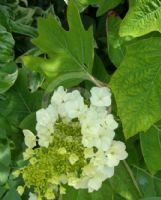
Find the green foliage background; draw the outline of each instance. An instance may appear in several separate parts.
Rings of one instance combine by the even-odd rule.
[[[51,94],[57,86],[62,85],[68,88],[77,86],[88,89],[94,85],[100,86],[105,85],[111,88],[113,95],[112,111],[116,116],[119,126],[116,137],[125,142],[129,156],[127,160],[118,166],[113,177],[105,182],[100,190],[90,194],[85,190],[75,190],[67,187],[67,194],[63,196],[61,200],[161,200],[161,81],[161,0],[155,0],[102,0],[70,0],[68,6],[61,0],[50,1],[0,0],[0,200],[28,200],[28,190],[20,197],[16,191],[17,186],[24,183],[21,178],[13,179],[12,172],[23,165],[22,153],[25,148],[22,129],[27,128],[35,132],[35,111],[47,105]]]

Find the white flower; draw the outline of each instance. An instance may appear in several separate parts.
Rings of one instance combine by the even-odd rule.
[[[96,175],[96,176],[90,179],[89,178],[88,185],[88,192],[91,192],[96,191],[100,189],[102,185],[102,180],[99,176],[99,174]]]
[[[122,160],[126,159],[128,155],[126,151],[125,152],[126,147],[124,143],[119,141],[113,141],[112,145],[111,146],[107,152],[106,153],[108,159],[107,160],[107,165],[110,167],[117,166],[119,164],[120,160]]]
[[[96,124],[88,128],[82,127],[82,134],[83,132],[82,140],[82,144],[86,147],[90,147],[88,148],[95,147],[96,147],[101,150],[107,151],[111,144],[115,134],[114,131],[107,129]]]
[[[106,166],[106,167],[100,165],[102,167],[98,167],[96,166],[92,163],[91,163],[87,165],[83,168],[83,175],[84,177],[88,177],[88,182],[87,184],[88,192],[94,192],[92,191],[97,190],[101,187],[102,183],[105,179],[110,177],[113,176],[114,172],[114,168],[110,168]]]
[[[111,130],[109,130],[103,127],[101,127],[98,135],[98,141],[96,147],[99,149],[106,151],[110,146],[115,135],[115,132]]]
[[[65,110],[66,112],[68,117],[72,119],[79,117],[81,114],[81,113],[85,111],[85,107],[83,98],[81,97],[82,98],[78,98],[70,100],[69,100],[66,102],[65,103],[64,108],[65,106]]]
[[[28,160],[30,158],[34,155],[34,150],[30,148],[26,149],[26,150],[23,154],[23,156],[24,160]]]
[[[40,137],[38,141],[38,144],[43,147],[47,147],[46,148],[49,146],[50,141],[50,137],[45,136],[47,137],[43,136],[45,137]]]
[[[50,116],[49,116],[47,111],[45,111],[47,110],[43,108],[39,110],[36,112],[36,117],[37,123],[38,123],[42,125],[44,125],[48,124],[48,123],[50,120]]]
[[[110,89],[109,89],[106,87],[100,87],[102,88],[97,87],[93,87],[91,90],[91,96],[90,100],[92,104],[92,105],[100,107],[98,106],[105,106],[107,107],[111,105],[111,94]]]
[[[97,138],[98,140],[97,136],[96,136],[92,134],[84,134],[82,137],[82,143],[84,146],[85,147],[91,148],[92,147],[96,146],[97,142],[98,144]]]
[[[66,175],[64,174],[63,173],[60,177],[60,182],[64,184],[67,184],[68,180]]]
[[[104,120],[105,115],[103,114],[105,114],[103,110],[104,109],[99,109],[98,107],[94,106],[90,106],[90,108],[86,109],[86,111],[82,113],[81,117],[78,119],[80,119],[80,123],[83,125],[84,124],[88,124],[88,126],[93,126],[95,124],[99,125],[102,121],[103,118]]]
[[[101,120],[105,118],[107,114],[107,111],[105,106],[103,107],[104,106],[100,107],[92,105],[90,105],[90,109],[89,107],[90,112],[95,112],[96,116],[97,114],[97,119],[100,119]]]
[[[70,0],[64,0],[65,3],[68,4],[68,1]]]
[[[27,200],[37,200],[37,196],[33,193],[30,192],[29,195],[29,199]]]
[[[41,109],[36,112],[36,117],[37,121],[36,128],[37,132],[41,131],[41,128],[44,126],[47,130],[48,128],[49,132],[53,132],[53,125],[51,116],[49,114],[46,109]]]
[[[61,104],[58,108],[58,112],[61,118],[63,118],[63,120],[68,121],[72,121],[70,120],[76,118],[80,116],[82,112],[84,112],[87,106],[84,104],[84,100],[82,96],[81,96],[79,91],[77,90],[74,91],[69,93],[66,93],[66,95],[64,95],[63,100]]]
[[[82,172],[83,176],[86,176],[90,178],[94,177],[96,175],[97,167],[96,165],[95,167],[93,163],[90,163],[84,167],[83,170],[83,174]]]
[[[51,99],[51,104],[61,105],[62,104],[67,93],[64,89],[63,86],[59,86],[58,88],[54,93]]]
[[[83,98],[78,90],[73,90],[75,91],[69,92],[67,93],[64,99],[65,102],[70,101],[77,99],[83,99]]]
[[[96,121],[89,119],[85,119],[87,120],[84,120],[81,127],[81,131],[83,135],[89,135],[89,134],[94,136],[98,136],[97,135],[99,132],[100,127],[99,123],[98,125]]]
[[[79,178],[75,179],[75,182],[73,178],[73,180],[74,181],[67,183],[72,186],[76,189],[84,189],[88,188],[88,184],[89,178],[87,177],[83,177]]]
[[[39,138],[44,137],[49,137],[53,131],[53,127],[52,125],[52,129],[42,125],[37,124],[36,128],[37,130],[37,135]]]
[[[106,125],[109,129],[114,130],[118,127],[118,123],[114,120],[114,118],[112,114],[108,114],[105,119],[105,121]]]
[[[36,138],[34,134],[29,130],[25,129],[24,131],[23,129],[23,133],[25,138],[25,143],[27,147],[32,148],[36,146]]]
[[[36,123],[37,137],[38,135],[39,139],[38,142],[40,146],[48,147],[48,144],[49,146],[51,136],[54,132],[54,124],[58,117],[57,110],[51,105],[46,109],[41,109],[36,112],[37,125]]]
[[[46,109],[47,112],[53,124],[54,123],[55,123],[58,118],[58,113],[57,106],[55,105],[49,105]]]
[[[97,166],[99,169],[99,165],[102,169],[102,166],[104,166],[106,162],[107,158],[103,150],[98,150],[94,155],[90,162],[95,166]]]

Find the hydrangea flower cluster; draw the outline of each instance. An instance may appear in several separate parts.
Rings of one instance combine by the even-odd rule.
[[[18,174],[21,174],[24,180],[25,186],[31,189],[29,200],[39,200],[43,199],[52,200],[57,198],[57,194],[64,194],[66,184],[77,189],[86,189],[90,192],[97,190],[101,187],[103,181],[113,176],[114,172],[114,167],[118,165],[120,161],[126,159],[127,155],[126,148],[123,142],[114,140],[115,133],[114,131],[118,126],[118,125],[113,116],[107,109],[111,104],[111,93],[109,89],[105,87],[93,87],[90,92],[91,93],[90,100],[85,100],[78,90],[67,92],[61,85],[54,93],[51,99],[51,104],[45,109],[41,109],[36,112],[36,117],[37,121],[36,128],[37,133],[36,137],[30,130],[23,130],[26,146],[28,147],[24,153],[24,159],[28,160],[28,164],[24,167],[20,169]],[[23,193],[23,187],[19,185],[18,189],[19,193]]]

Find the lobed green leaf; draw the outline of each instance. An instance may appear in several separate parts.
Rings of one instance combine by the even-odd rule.
[[[159,0],[137,0],[139,1],[133,2],[135,3],[130,4],[130,8],[127,14],[123,20],[120,27],[120,36],[131,36],[136,37],[141,36],[153,31],[157,31],[161,32],[161,1]]]
[[[161,119],[161,101],[160,103],[161,95],[161,64],[160,66],[161,59],[160,55],[161,47],[161,39],[156,37],[142,40],[128,46],[126,54],[121,66],[117,69],[112,78],[110,85],[115,96],[118,108],[118,113],[122,121],[125,137],[128,138],[142,131],[147,131],[151,126],[154,123]]]
[[[146,133],[140,134],[140,139],[141,147],[144,158],[144,159],[149,170],[152,174],[154,174],[158,171],[161,170],[161,135],[161,130],[155,125],[153,125]]]

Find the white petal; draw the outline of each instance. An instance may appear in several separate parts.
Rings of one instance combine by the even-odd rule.
[[[70,0],[64,0],[65,3],[68,4],[68,1]]]
[[[91,192],[96,191],[100,189],[102,185],[102,180],[98,177],[100,176],[95,176],[95,177],[89,180],[88,185],[88,192]]]
[[[51,99],[51,104],[61,105],[64,100],[65,97],[67,93],[66,92],[63,87],[64,86],[59,86],[58,88],[54,93]]]
[[[55,122],[58,118],[58,113],[57,106],[49,105],[46,110],[52,122],[55,123]]]
[[[91,96],[90,100],[92,105],[97,106],[106,106],[106,107],[111,105],[111,94],[110,90],[106,87],[100,87],[102,88],[97,87],[93,87],[91,90]]]
[[[48,137],[43,137],[39,138],[38,142],[40,146],[48,148],[46,147],[48,147],[50,142],[50,138]]]
[[[27,147],[32,148],[36,146],[36,138],[34,134],[29,130],[25,129],[24,131],[23,129],[23,133],[25,137],[25,143]]]
[[[114,130],[118,127],[118,123],[114,120],[114,118],[112,114],[108,114],[105,119],[106,124],[109,129]]]
[[[37,122],[38,123],[45,126],[51,121],[51,118],[46,110],[47,109],[42,109],[44,108],[41,109],[36,112],[36,116]]]
[[[29,199],[27,200],[37,200],[37,198],[36,194],[30,192],[29,195]]]
[[[128,155],[125,149],[126,149],[126,147],[124,143],[120,141],[113,141],[112,145],[111,146],[107,152],[106,154],[108,158],[107,165],[111,167],[113,166],[117,166],[119,164],[120,160],[122,160],[126,159]]]

